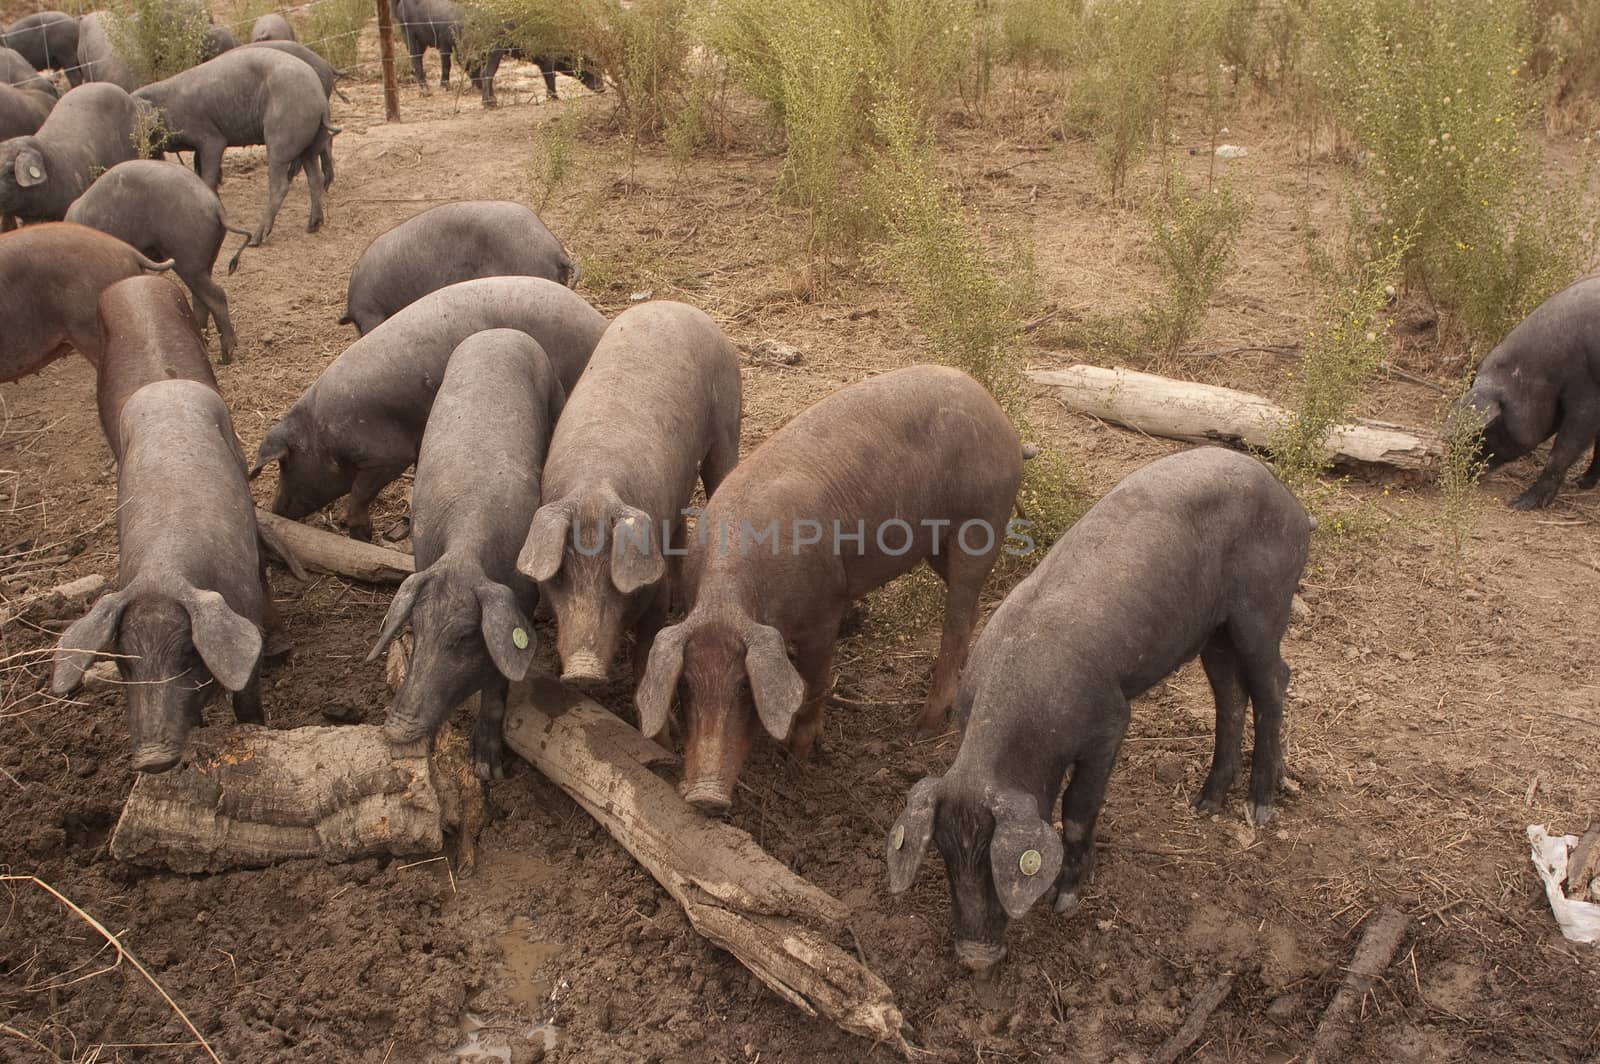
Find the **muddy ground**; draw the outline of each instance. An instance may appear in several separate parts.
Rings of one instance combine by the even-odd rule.
[[[1292,787],[1267,830],[1246,824],[1238,790],[1222,816],[1198,817],[1187,806],[1208,765],[1213,714],[1202,672],[1190,665],[1140,701],[1105,808],[1098,878],[1073,916],[1036,911],[1011,931],[1012,955],[995,987],[979,988],[955,967],[938,856],[905,897],[887,895],[880,843],[912,783],[953,759],[955,737],[913,744],[907,729],[933,657],[933,635],[897,632],[880,605],[837,655],[837,691],[855,707],[835,711],[825,730],[830,762],[796,770],[765,743],[745,774],[734,819],[780,859],[853,907],[859,951],[895,990],[918,1044],[939,1059],[1139,1061],[1157,1049],[1220,973],[1236,977],[1188,1059],[1286,1062],[1303,1053],[1371,914],[1394,905],[1413,920],[1407,943],[1367,1002],[1350,1061],[1600,1061],[1600,953],[1561,940],[1528,861],[1527,824],[1579,833],[1600,807],[1600,670],[1592,650],[1600,621],[1600,500],[1572,489],[1538,515],[1505,508],[1537,470],[1526,461],[1486,479],[1464,559],[1452,551],[1436,489],[1402,480],[1353,479],[1330,488],[1304,592],[1310,615],[1291,630],[1284,652],[1295,671],[1285,728]],[[495,787],[477,875],[459,879],[445,862],[290,863],[269,870],[187,877],[121,866],[107,855],[107,838],[131,783],[119,698],[108,691],[60,702],[44,693],[55,626],[10,625],[0,636],[0,866],[45,881],[121,938],[225,1061],[420,1061],[468,1059],[799,1061],[893,1055],[802,1015],[693,933],[667,895],[571,801],[524,765]],[[610,102],[564,80],[562,102],[539,101],[529,69],[516,67],[491,113],[470,98],[403,90],[404,123],[387,126],[371,68],[335,107],[338,171],[322,233],[306,235],[304,184],[292,190],[272,239],[224,280],[241,340],[237,362],[217,371],[247,449],[354,336],[338,324],[349,267],[370,238],[416,211],[450,198],[532,198],[528,161],[535,128],[574,108],[587,115],[570,175],[541,210],[587,271],[580,292],[612,315],[643,291],[705,307],[741,347],[776,338],[802,352],[798,365],[747,364],[745,448],[834,388],[921,357],[922,343],[896,294],[863,263],[807,265],[804,218],[773,195],[780,162],[752,114],[739,119],[732,148],[679,166],[655,148],[630,154],[604,126]],[[1053,138],[1041,90],[1004,81],[984,114],[952,110],[940,147],[950,177],[989,224],[1029,237],[1052,318],[1028,336],[1032,366],[1106,359],[1074,345],[1076,321],[1133,310],[1151,287],[1138,210],[1109,206],[1087,145]],[[1229,134],[1251,154],[1223,165],[1253,206],[1238,262],[1197,340],[1164,371],[1289,398],[1291,362],[1271,352],[1218,350],[1294,342],[1310,310],[1306,227],[1338,227],[1348,168],[1305,144],[1271,101],[1246,99]],[[84,923],[30,882],[7,882],[0,924],[0,1060],[200,1060],[171,1007]],[[0,393],[0,569],[6,597],[92,572],[115,578],[114,475],[96,422],[89,365],[72,357]],[[275,591],[296,648],[264,681],[273,726],[382,720],[387,695],[381,667],[362,664],[388,599],[384,590],[275,573]],[[1031,402],[1034,421],[1070,456],[1091,498],[1173,446],[1068,414],[1042,392]],[[1457,356],[1437,350],[1425,305],[1402,301],[1394,362],[1413,373],[1448,382]],[[1389,378],[1371,387],[1362,411],[1413,424],[1436,420],[1444,400],[1431,389]],[[222,195],[235,221],[253,226],[265,193],[262,154],[233,151]],[[385,494],[377,527],[402,512],[400,484]]]

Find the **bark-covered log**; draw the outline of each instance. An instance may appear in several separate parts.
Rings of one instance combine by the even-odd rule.
[[[313,727],[279,730],[250,725],[196,729],[186,763],[164,774],[138,776],[111,839],[111,852],[117,859],[189,873],[262,866],[289,859],[318,856],[334,862],[376,855],[410,856],[440,853],[447,828],[459,831],[462,844],[459,864],[470,869],[474,838],[484,816],[481,786],[473,776],[464,743],[445,732],[432,755],[420,746],[395,757],[378,726]]]
[[[1324,1064],[1343,1059],[1344,1046],[1356,1027],[1363,1000],[1392,961],[1409,927],[1409,921],[1403,913],[1391,908],[1383,908],[1366,926],[1344,980],[1317,1028],[1312,1047],[1306,1058],[1307,1064]]]
[[[258,509],[257,514],[258,523],[280,538],[301,564],[310,569],[333,574],[368,583],[398,584],[414,572],[414,561],[411,555],[338,535]]]
[[[1194,442],[1267,447],[1290,414],[1265,398],[1250,393],[1129,370],[1077,365],[1065,369],[1029,371],[1030,380],[1047,386],[1070,409],[1157,436]],[[1433,469],[1444,451],[1437,433],[1365,419],[1355,419],[1334,429],[1325,444],[1333,461],[1383,465],[1411,471]]]
[[[507,713],[505,732],[509,746],[574,798],[669,891],[699,933],[735,956],[775,992],[811,1016],[820,1013],[852,1033],[893,1044],[903,1052],[902,1016],[886,983],[829,937],[843,931],[849,909],[765,853],[745,831],[704,818],[680,799],[673,785],[652,773],[649,766],[672,757],[605,709],[549,679],[516,686]]]

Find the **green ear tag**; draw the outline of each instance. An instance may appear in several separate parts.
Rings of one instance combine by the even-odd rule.
[[[891,844],[896,851],[903,847],[906,832],[903,824],[897,824],[892,834]]]
[[[529,644],[529,637],[527,632],[521,627],[515,627],[512,633],[512,640],[517,649],[521,650],[527,648]]]
[[[1042,865],[1042,855],[1036,849],[1029,849],[1022,853],[1019,862],[1020,871],[1026,876],[1032,876],[1038,873]]]

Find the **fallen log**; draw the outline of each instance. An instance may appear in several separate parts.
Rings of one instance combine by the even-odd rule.
[[[8,608],[0,611],[0,627],[16,620],[59,620],[77,611],[106,587],[107,580],[102,574],[92,574],[51,588],[34,591],[18,597]]]
[[[412,555],[342,536],[276,515],[257,508],[257,523],[282,540],[298,561],[308,568],[367,583],[398,584],[415,571]]]
[[[1251,393],[1129,370],[1076,365],[1064,369],[1029,371],[1030,380],[1048,386],[1070,410],[1114,422],[1148,434],[1197,443],[1221,443],[1265,449],[1291,415],[1269,400]],[[1443,442],[1435,432],[1366,419],[1355,419],[1332,430],[1325,446],[1333,462],[1383,465],[1409,471],[1433,469],[1443,453]]]
[[[1344,981],[1323,1016],[1315,1033],[1312,1048],[1306,1059],[1306,1064],[1344,1059],[1342,1053],[1344,1044],[1352,1032],[1364,998],[1391,962],[1408,929],[1409,921],[1403,913],[1391,908],[1383,908],[1368,924],[1360,940]]]
[[[119,860],[191,873],[264,866],[294,858],[321,857],[334,862],[378,855],[409,856],[438,854],[447,828],[459,831],[461,870],[472,869],[475,837],[484,815],[482,790],[471,769],[465,743],[446,729],[430,755],[423,744],[398,754],[385,743],[380,726],[306,727],[279,731],[249,724],[195,730],[185,764],[166,773],[138,775],[110,840],[111,854]]]
[[[731,825],[706,819],[681,801],[673,785],[652,773],[649,767],[672,756],[605,709],[547,678],[516,686],[506,712],[505,737],[509,746],[575,799],[673,895],[698,933],[732,954],[778,995],[809,1015],[823,1014],[847,1031],[909,1050],[902,1033],[903,1020],[889,988],[875,973],[828,938],[846,928],[848,908],[765,853],[747,833]]]

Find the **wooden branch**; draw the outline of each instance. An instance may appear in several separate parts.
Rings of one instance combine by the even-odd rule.
[[[1269,400],[1250,393],[1129,370],[1076,365],[1063,370],[1030,371],[1028,375],[1033,382],[1050,386],[1069,409],[1154,435],[1200,443],[1223,443],[1261,448],[1269,446],[1280,427],[1289,419],[1289,413]],[[1383,465],[1413,471],[1432,468],[1443,454],[1443,443],[1434,432],[1365,419],[1357,419],[1333,429],[1326,444],[1333,461]]]
[[[1152,1058],[1152,1064],[1172,1064],[1197,1041],[1211,1015],[1222,1003],[1231,991],[1235,975],[1231,972],[1219,975],[1193,1000],[1186,1021],[1160,1048]]]
[[[139,774],[111,838],[111,855],[121,860],[191,873],[263,866],[289,859],[318,856],[334,862],[384,854],[397,856],[440,853],[446,829],[460,829],[462,870],[471,869],[475,834],[483,819],[483,792],[471,769],[464,742],[446,732],[431,755],[422,744],[398,757],[387,744],[378,725],[284,729],[238,725],[196,730],[187,763],[164,774]]]
[[[1315,1034],[1312,1048],[1306,1059],[1307,1064],[1343,1059],[1341,1049],[1353,1030],[1364,998],[1391,962],[1409,927],[1409,921],[1403,913],[1391,908],[1384,908],[1367,924],[1343,983],[1324,1014]]]
[[[107,582],[103,575],[91,574],[84,577],[47,589],[38,590],[21,596],[6,610],[0,610],[0,627],[16,620],[44,620],[61,619],[78,610],[103,590]]]
[[[308,568],[368,583],[398,584],[415,571],[412,555],[345,537],[275,515],[258,508],[256,512],[258,523],[282,540],[299,561]]]
[[[1565,893],[1570,900],[1600,902],[1600,824],[1595,824],[1584,834],[1570,852]]]
[[[827,937],[843,930],[850,913],[847,907],[766,854],[744,830],[700,816],[680,799],[673,785],[650,771],[649,767],[672,756],[605,709],[547,678],[516,686],[507,709],[506,743],[576,800],[669,891],[699,933],[731,953],[779,995],[809,1015],[823,1014],[851,1033],[892,1044],[905,1054],[901,1014],[888,987],[877,975]]]

